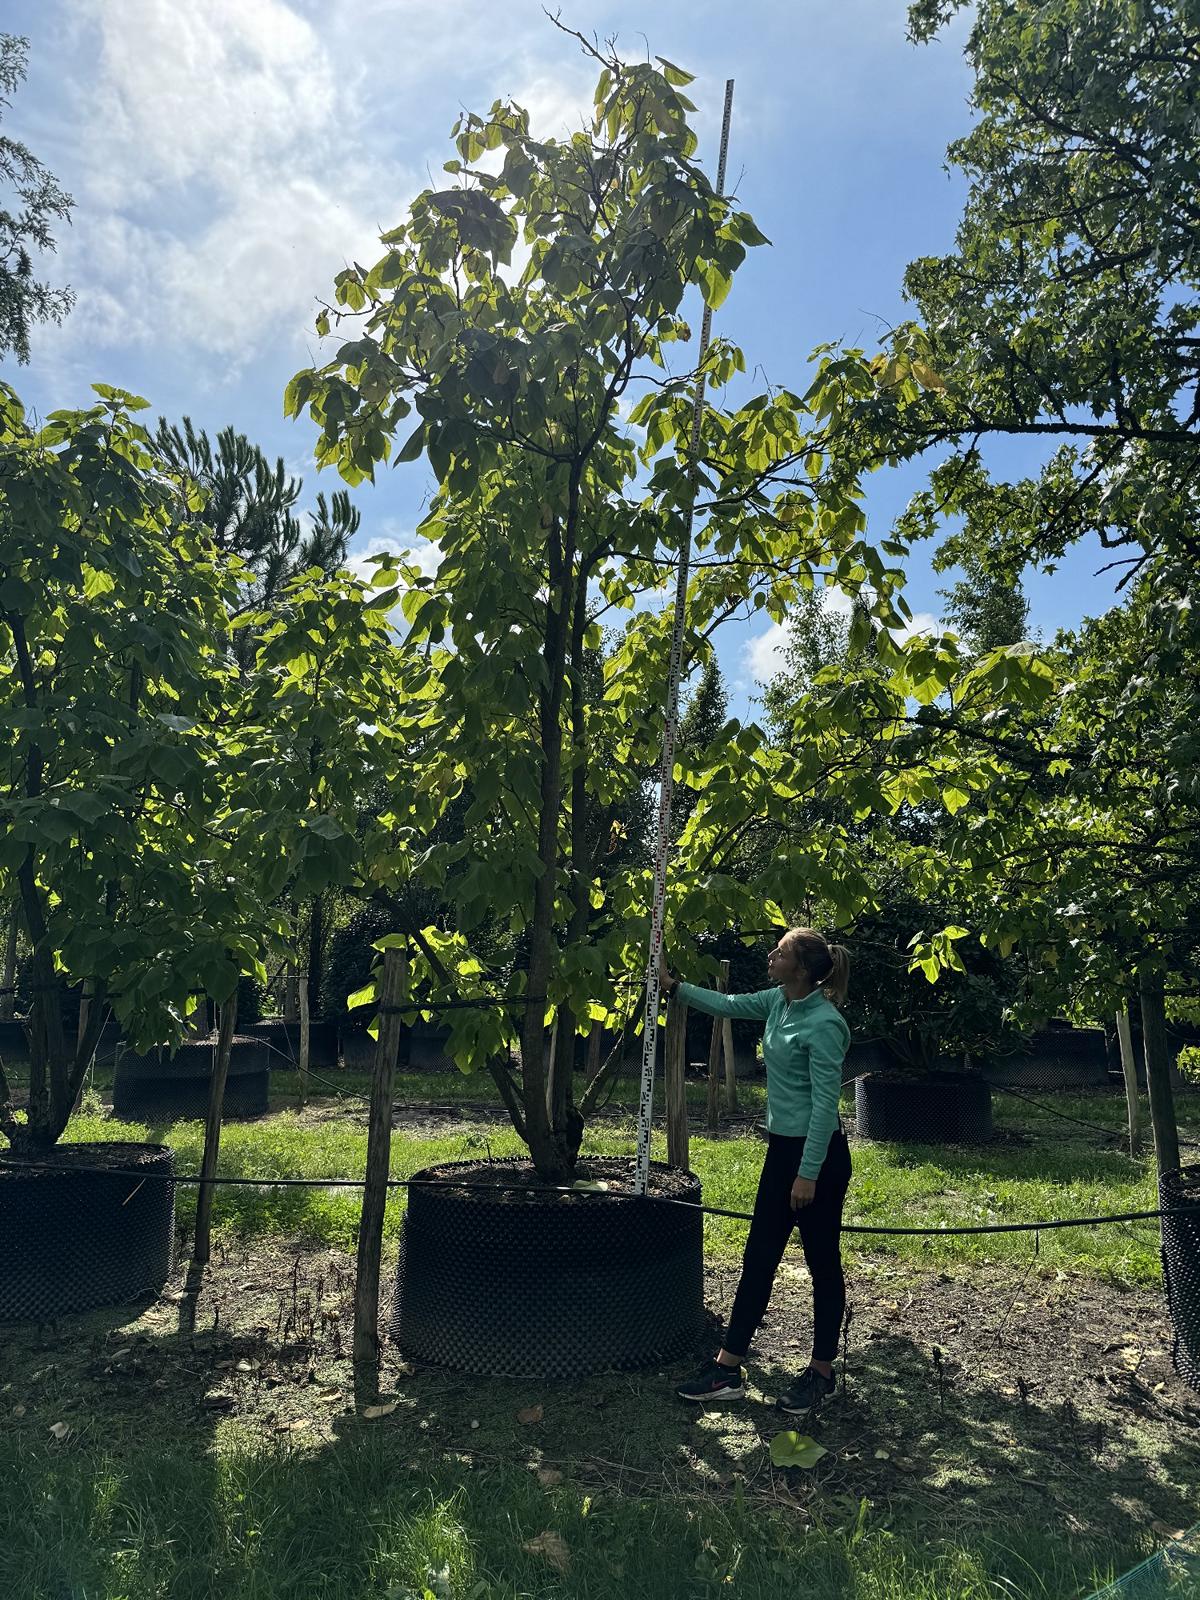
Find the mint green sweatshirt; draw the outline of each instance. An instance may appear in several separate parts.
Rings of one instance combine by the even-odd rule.
[[[767,1108],[765,1122],[768,1132],[789,1136],[805,1136],[806,1141],[797,1176],[816,1180],[837,1124],[843,1065],[851,1033],[839,1010],[817,989],[802,999],[788,1001],[780,987],[744,994],[727,996],[714,990],[681,982],[676,991],[689,1007],[710,1015],[764,1022],[763,1055],[767,1076]]]

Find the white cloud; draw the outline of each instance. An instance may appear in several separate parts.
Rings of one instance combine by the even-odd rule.
[[[434,576],[442,559],[441,547],[434,541],[418,539],[414,536],[407,539],[388,535],[372,537],[363,548],[352,552],[348,565],[351,571],[361,578],[373,578],[377,570],[377,564],[369,558],[381,555],[402,556],[407,563],[416,565],[425,576]]]
[[[744,663],[752,678],[761,685],[769,684],[782,668],[788,643],[789,631],[787,624],[775,623],[763,634],[748,641],[744,647]]]
[[[783,666],[789,642],[790,624],[786,622],[772,624],[766,632],[747,641],[743,649],[743,667],[758,684],[767,685],[777,676]],[[819,591],[821,607],[831,615],[848,616],[852,607],[852,598],[839,588],[830,586]]]
[[[913,614],[909,623],[902,628],[892,630],[892,636],[898,644],[904,644],[913,638],[921,635],[940,634],[943,630],[943,623],[932,612],[918,611]]]
[[[358,69],[333,60],[313,26],[286,0],[208,0],[188,8],[172,0],[82,0],[73,15],[80,76],[70,85],[82,171],[75,227],[63,242],[64,261],[78,291],[78,306],[63,335],[74,348],[113,346],[189,347],[218,361],[225,381],[269,347],[283,345],[284,360],[301,359],[319,296],[329,292],[334,274],[348,259],[375,259],[378,233],[401,209],[416,180],[376,154],[380,142],[367,136],[353,98]]]

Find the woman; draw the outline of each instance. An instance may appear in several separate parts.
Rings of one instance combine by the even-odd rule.
[[[777,1270],[793,1227],[798,1227],[813,1287],[814,1331],[811,1362],[778,1405],[787,1414],[806,1413],[836,1389],[833,1367],[845,1306],[845,1286],[840,1254],[842,1211],[851,1173],[850,1152],[837,1110],[850,1031],[836,1006],[845,1000],[849,973],[848,952],[807,927],[788,931],[767,958],[771,988],[735,997],[677,981],[662,964],[660,974],[665,992],[678,994],[693,1009],[715,1016],[763,1021],[763,1054],[767,1075],[767,1150],[744,1254],[742,1274],[720,1352],[676,1392],[684,1399],[708,1403],[738,1399],[745,1394],[742,1361],[767,1307]]]

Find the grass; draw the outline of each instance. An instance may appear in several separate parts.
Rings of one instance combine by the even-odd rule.
[[[246,1445],[200,1455],[155,1441],[87,1454],[0,1441],[0,1472],[6,1485],[6,1537],[0,1548],[0,1593],[24,1600],[306,1600],[547,1600],[553,1597],[604,1600],[625,1593],[673,1598],[735,1594],[748,1600],[803,1594],[808,1600],[991,1600],[1001,1595],[1053,1600],[1085,1593],[1138,1554],[1112,1541],[1066,1540],[1031,1527],[1000,1537],[981,1533],[964,1543],[895,1528],[863,1506],[840,1527],[736,1503],[698,1507],[664,1500],[585,1496],[566,1484],[545,1491],[528,1469],[455,1462],[413,1470],[398,1435],[357,1424],[325,1451]]]
[[[1151,1156],[1136,1162],[1088,1132],[1015,1100],[1000,1099],[996,1121],[1003,1132],[1024,1131],[1025,1142],[981,1147],[853,1144],[854,1170],[846,1220],[864,1225],[948,1227],[1154,1209],[1157,1193]],[[916,1265],[1025,1261],[1036,1248],[1043,1262],[1130,1286],[1156,1284],[1160,1272],[1157,1225],[1145,1222],[1049,1231],[1043,1234],[905,1237],[847,1236],[847,1251],[883,1252]],[[220,1171],[239,1177],[354,1178],[364,1172],[366,1147],[365,1107],[347,1100],[302,1110],[285,1109],[253,1122],[227,1124],[222,1133]],[[495,1104],[494,1086],[447,1074],[404,1078],[397,1101],[401,1110],[392,1144],[391,1175],[402,1179],[435,1162],[524,1153],[508,1123],[442,1119],[433,1135],[404,1126],[403,1105]],[[354,1190],[246,1189],[219,1191],[216,1226],[237,1239],[283,1231],[346,1248],[355,1238],[360,1200]],[[762,1158],[762,1144],[753,1135],[712,1137],[693,1132],[690,1157],[711,1206],[750,1211]],[[197,1171],[204,1138],[198,1121],[159,1125],[118,1123],[96,1112],[73,1119],[66,1136],[70,1140],[148,1139],[172,1144],[180,1171]],[[636,1131],[632,1115],[620,1110],[589,1127],[584,1153],[633,1155]],[[744,1245],[745,1223],[708,1216],[705,1249],[711,1262],[735,1263]],[[1119,1129],[1124,1103],[1114,1095],[1055,1099],[1056,1108]],[[1200,1133],[1198,1097],[1180,1097],[1183,1130]],[[400,1190],[390,1200],[385,1232],[396,1237],[405,1202]],[[194,1209],[194,1190],[182,1189],[177,1200],[186,1225]],[[761,1085],[747,1085],[742,1104],[750,1106]],[[656,1135],[653,1154],[665,1158],[664,1140]],[[285,1104],[288,1085],[280,1084],[278,1104]]]

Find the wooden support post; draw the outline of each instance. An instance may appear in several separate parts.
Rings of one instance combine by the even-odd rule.
[[[388,1189],[395,1075],[403,1022],[399,1007],[406,987],[407,962],[403,951],[392,948],[385,952],[380,1001],[379,1027],[371,1089],[365,1181],[358,1241],[354,1313],[353,1358],[356,1363],[378,1363],[379,1354],[378,1317],[382,1236]]]
[[[20,921],[20,900],[15,896],[11,910],[6,919],[7,923],[3,969],[0,979],[0,1020],[12,1020],[15,1016],[15,989]]]
[[[201,1173],[202,1182],[198,1191],[193,1262],[206,1264],[210,1258],[211,1217],[213,1190],[211,1181],[215,1175],[218,1160],[223,1100],[236,1022],[237,989],[220,1008],[220,1023],[214,1053]]]
[[[308,982],[307,976],[301,976],[298,985],[299,1033],[298,1094],[300,1107],[307,1103],[309,1088],[310,1043],[310,1024]]]
[[[1178,1131],[1170,1075],[1170,1056],[1166,1036],[1164,986],[1162,975],[1144,966],[1139,971],[1139,988],[1143,1028],[1143,1043],[1151,1122],[1154,1138],[1158,1174],[1178,1169],[1180,1163]]]
[[[587,1048],[585,1074],[585,1086],[591,1083],[600,1065],[600,1058],[603,1039],[603,1024],[598,1020],[593,1020],[590,1029]]]
[[[669,1000],[664,1047],[664,1065],[668,1165],[689,1171],[689,1135],[686,1096],[686,1043],[688,1008],[684,1001],[674,997]]]
[[[284,989],[284,1010],[283,1017],[285,1022],[292,1023],[298,1021],[298,977],[297,970],[289,965],[286,970]]]
[[[722,1019],[714,1016],[712,1023],[708,1064],[707,1089],[707,1127],[709,1132],[716,1133],[719,1128],[720,1094],[720,1066],[723,1036]]]
[[[725,1071],[726,1113],[731,1116],[737,1115],[739,1107],[738,1102],[737,1080],[731,1019],[725,1017],[722,1021],[722,1035]],[[717,988],[722,993],[728,993],[730,970],[730,961],[721,961]]]
[[[1140,1121],[1141,1113],[1137,1074],[1137,1067],[1132,1043],[1129,1014],[1125,1006],[1116,1013],[1116,1025],[1127,1104],[1130,1156],[1135,1158],[1140,1154],[1142,1146]]]

